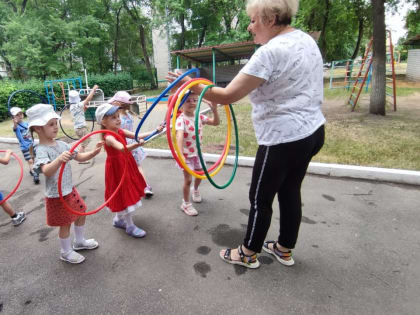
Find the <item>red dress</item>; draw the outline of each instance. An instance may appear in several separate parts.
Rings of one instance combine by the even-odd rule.
[[[107,153],[107,157],[105,167],[105,200],[108,200],[109,198],[116,189],[120,181],[123,174],[126,156],[128,156],[127,163],[127,171],[125,179],[123,182],[121,187],[114,198],[108,203],[108,208],[113,212],[119,212],[125,210],[130,206],[136,205],[144,195],[144,190],[146,186],[146,183],[143,177],[139,171],[136,163],[131,153],[128,152],[127,154],[105,144],[105,149]],[[124,144],[126,144],[125,135],[122,129],[118,129],[118,134],[123,138]],[[103,137],[106,138],[107,134]]]

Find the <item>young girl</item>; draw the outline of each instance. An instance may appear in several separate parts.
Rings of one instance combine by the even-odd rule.
[[[118,91],[109,101],[109,103],[115,106],[119,106],[121,108],[120,112],[121,128],[129,131],[134,133],[134,120],[130,112],[130,105],[135,102],[130,101],[131,95],[124,91]],[[154,193],[151,186],[147,184],[144,172],[141,166],[141,162],[145,159],[146,153],[142,147],[135,148],[131,152],[135,160],[139,170],[146,182],[146,187],[144,191],[146,198],[152,197]],[[130,138],[126,138],[127,143],[130,144],[136,142],[135,140]]]
[[[8,201],[4,201],[6,202],[1,203],[1,206],[5,212],[9,215],[11,219],[12,225],[17,226],[21,224],[26,218],[26,217],[24,212],[20,212],[16,213]],[[8,149],[5,153],[3,157],[0,158],[0,163],[6,165],[9,163],[11,157],[12,151]],[[0,202],[4,199],[3,195],[0,191]]]
[[[27,123],[23,121],[23,113],[21,108],[17,107],[12,107],[10,110],[13,120],[13,130],[19,142],[21,150],[25,160],[27,161],[29,168],[29,172],[32,177],[33,175],[33,180],[35,184],[39,184],[39,174],[33,171],[33,162],[34,164],[33,157],[33,140],[31,136],[28,128],[29,128]]]
[[[119,107],[106,103],[101,105],[97,108],[95,113],[97,123],[101,125],[102,129],[113,131],[123,137],[122,143],[110,134],[104,134],[105,144],[105,148],[107,155],[105,170],[105,199],[108,200],[111,195],[116,189],[120,182],[124,168],[126,162],[127,166],[126,178],[116,195],[107,206],[111,211],[117,213],[112,222],[114,227],[125,229],[126,233],[133,237],[140,238],[145,236],[146,232],[134,224],[132,214],[136,207],[141,205],[141,198],[145,195],[144,190],[146,186],[146,182],[137,167],[134,157],[130,154],[126,155],[124,152],[123,142],[129,151],[131,151],[142,145],[145,141],[135,142],[127,145],[124,138],[129,138],[134,139],[135,134],[127,130],[121,129],[121,122],[119,114]],[[139,139],[146,137],[151,133],[138,134]]]
[[[26,113],[29,119],[29,126],[31,133],[36,132],[39,139],[39,144],[35,149],[35,158],[34,169],[41,171],[45,175],[46,181],[46,195],[45,202],[46,206],[47,222],[48,226],[58,226],[61,249],[60,259],[70,263],[77,264],[84,261],[85,257],[75,252],[76,250],[90,249],[94,249],[98,247],[98,242],[93,239],[84,239],[84,232],[85,216],[79,216],[72,214],[65,209],[62,204],[59,197],[57,185],[59,172],[58,172],[63,162],[67,163],[64,169],[62,184],[62,189],[64,198],[70,206],[80,212],[84,212],[86,208],[84,201],[80,197],[78,192],[72,183],[71,168],[69,162],[72,158],[79,162],[87,161],[97,155],[101,149],[102,143],[98,143],[93,151],[81,153],[74,151],[72,155],[69,151],[70,146],[64,142],[54,140],[58,132],[58,120],[60,117],[54,111],[52,105],[41,104],[37,104],[28,109]],[[74,222],[75,241],[71,247],[70,230],[70,226]]]
[[[176,120],[176,135],[178,147],[183,148],[183,152],[187,166],[196,171],[202,171],[202,167],[198,155],[196,146],[195,125],[195,111],[199,97],[191,91],[189,96],[183,106],[183,112]],[[190,201],[190,187],[192,180],[192,175],[191,175],[183,169],[184,178],[183,191],[183,200],[181,206],[181,210],[188,215],[193,216],[199,215],[197,211],[192,205]],[[220,121],[216,103],[208,103],[213,113],[213,118],[210,118],[204,115],[200,115],[199,120],[199,129],[200,141],[202,138],[202,127],[204,124],[216,126],[219,125]],[[200,203],[202,198],[198,189],[202,179],[195,178],[192,194],[192,198],[193,202]]]

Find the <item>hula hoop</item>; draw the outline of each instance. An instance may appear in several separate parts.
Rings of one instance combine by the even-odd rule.
[[[194,72],[195,72],[198,77],[199,75],[199,70],[198,68],[194,68],[189,70],[181,75],[164,90],[156,99],[147,111],[139,123],[136,130],[134,139],[138,142],[138,135],[141,128],[150,113],[161,99],[165,96],[167,92],[168,92],[181,80],[186,76]],[[155,132],[148,136],[148,137],[144,138],[144,141],[146,141],[150,138],[156,134],[156,132]]]
[[[201,78],[195,78],[183,84],[176,92],[173,96],[169,105],[168,104],[168,109],[166,117],[166,125],[168,126],[170,125],[170,121],[172,110],[177,100],[178,96],[183,89],[190,83],[199,80],[206,80]],[[182,167],[182,163],[178,161],[178,157],[173,144],[170,132],[167,127],[166,134],[167,132],[167,138],[168,144],[174,158],[179,166]],[[213,171],[222,161],[225,154],[229,150],[228,141],[228,135],[225,141],[225,145],[222,153],[217,161],[210,167],[209,172]],[[195,171],[195,173],[200,175],[204,175],[204,171]],[[178,107],[178,110],[185,101],[186,97]],[[207,80],[208,82],[210,85],[212,82]]]
[[[18,162],[20,166],[21,172],[20,171],[20,176],[18,180],[17,184],[14,188],[4,199],[0,201],[0,205],[6,202],[16,191],[20,185],[23,177],[23,164],[21,160],[16,154],[12,152],[11,154]],[[0,152],[6,152],[6,150],[0,150]]]
[[[105,133],[109,134],[113,136],[123,144],[126,156],[125,160],[125,164],[122,176],[120,182],[115,190],[109,198],[101,205],[97,209],[87,212],[81,212],[73,210],[64,199],[62,192],[62,179],[63,173],[66,163],[62,163],[59,173],[58,181],[57,186],[58,184],[58,191],[60,199],[67,211],[80,216],[85,215],[89,215],[94,214],[98,212],[102,209],[114,198],[116,194],[119,190],[125,178],[127,170],[127,163],[128,165],[127,158],[129,153],[125,144],[122,137],[118,134],[114,132],[107,130],[98,130],[88,134],[83,137],[73,145],[69,151],[72,154],[77,146],[87,138],[99,133]]]
[[[72,137],[66,133],[61,123],[61,119],[58,119],[61,130],[65,136],[66,136],[72,140],[78,140],[81,138],[76,138]],[[62,117],[63,113],[66,109],[69,109],[71,104],[66,104],[60,111],[60,117]],[[94,128],[95,117],[93,116],[91,117],[92,125],[90,132],[92,132]],[[91,115],[93,115],[92,113]]]
[[[33,94],[39,97],[41,103],[47,104],[47,102],[45,98],[40,95],[40,94],[35,91],[31,90],[24,89],[22,90],[17,90],[11,93],[8,99],[7,104],[8,112],[11,116],[10,109],[10,105],[11,101],[16,94],[21,93],[28,93]]]
[[[201,83],[203,84],[210,85],[211,83],[204,79],[198,79],[192,82],[189,82],[181,92],[174,107],[172,118],[172,125],[173,127],[171,132],[172,136],[172,143],[174,147],[178,157],[177,161],[183,169],[191,175],[197,178],[204,179],[208,177],[200,175],[195,171],[188,167],[189,166],[185,163],[185,159],[180,149],[177,144],[176,137],[176,127],[175,129],[176,119],[177,107],[181,99],[189,88],[193,86]],[[230,146],[231,122],[231,118],[229,109],[226,105],[225,107],[227,118],[228,125],[226,147],[229,148]],[[226,150],[223,155],[223,157],[220,163],[216,169],[209,176],[214,176],[220,171],[224,164],[228,154],[228,150]]]
[[[213,186],[219,189],[223,189],[229,186],[232,182],[235,176],[238,164],[239,146],[238,131],[237,124],[233,109],[231,104],[229,104],[229,108],[233,119],[235,131],[235,142],[236,146],[235,155],[235,161],[233,170],[231,176],[227,182],[227,183],[223,185],[219,185],[213,181],[205,165],[204,159],[202,155],[200,142],[198,138],[198,121],[200,113],[200,108],[203,96],[209,88],[213,87],[215,85],[207,85],[203,90],[200,95],[195,113],[195,123],[196,143],[198,155],[205,175],[210,182]]]

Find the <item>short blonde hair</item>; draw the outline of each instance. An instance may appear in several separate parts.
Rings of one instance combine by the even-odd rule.
[[[276,15],[276,24],[282,25],[286,24],[290,24],[292,17],[296,15],[298,8],[299,4],[299,0],[247,0],[246,11],[249,16],[253,13],[257,13],[263,22],[267,21],[268,17],[271,15]]]

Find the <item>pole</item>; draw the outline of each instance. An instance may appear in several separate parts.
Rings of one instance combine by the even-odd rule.
[[[85,67],[84,71],[85,75],[86,89],[88,93],[89,89],[87,77],[87,71]]]

